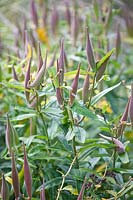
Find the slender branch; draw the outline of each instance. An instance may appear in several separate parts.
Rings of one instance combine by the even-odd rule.
[[[56,199],[57,200],[59,199],[61,191],[62,191],[64,183],[66,178],[70,172],[76,160],[77,156],[78,155],[76,155],[73,160],[67,172],[65,173],[67,174],[63,174],[62,177],[63,178],[62,181],[60,188],[58,189],[58,193]]]

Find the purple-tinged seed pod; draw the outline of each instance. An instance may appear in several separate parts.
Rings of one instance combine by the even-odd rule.
[[[96,76],[96,81],[99,81],[103,75],[106,69],[106,67],[108,60],[106,60],[98,70]]]
[[[37,45],[36,40],[34,34],[32,30],[30,30],[30,37],[31,43],[34,48],[36,53],[37,53]]]
[[[48,66],[48,68],[54,66],[54,64],[56,56],[56,52],[55,50],[52,58]]]
[[[61,43],[60,56],[59,60],[58,60],[60,75],[59,77],[60,81],[60,85],[62,85],[64,80],[64,41],[62,38]]]
[[[83,183],[79,194],[77,200],[82,200],[83,198],[84,190],[85,190],[86,178]]]
[[[12,177],[13,187],[15,195],[16,200],[18,197],[19,199],[20,193],[20,185],[19,181],[18,172],[16,166],[15,158],[13,150],[12,151]]]
[[[123,122],[126,122],[128,118],[128,114],[130,101],[131,97],[128,99],[128,101],[123,114],[120,120],[121,124]]]
[[[56,94],[57,100],[60,106],[61,105],[63,104],[63,91],[61,87],[60,89],[60,84],[61,86],[60,81],[61,83],[60,78],[60,72],[59,63],[57,59],[57,72],[58,84],[56,90]],[[62,74],[62,71],[61,72]]]
[[[27,71],[25,77],[25,84],[24,82],[25,86],[24,85],[25,89],[30,89],[29,88],[28,85],[29,85],[30,77],[30,71],[31,65],[32,57],[31,57],[28,62],[28,66]],[[26,100],[29,102],[29,98],[30,92],[29,92],[26,90],[25,91]]]
[[[86,50],[88,62],[91,68],[95,68],[96,67],[95,56],[94,58],[94,54],[93,50],[94,52],[93,48],[90,38],[88,28],[86,28]]]
[[[40,200],[46,200],[45,195],[45,190],[44,181],[43,179],[42,189],[40,191]]]
[[[88,71],[85,78],[83,85],[82,97],[84,105],[88,100],[89,94],[90,80],[90,76],[88,72],[90,71],[88,69]]]
[[[12,67],[13,76],[14,80],[19,81],[17,74],[15,70],[14,65]]]
[[[118,24],[117,28],[116,41],[116,59],[117,59],[120,52],[121,42],[120,28],[120,24]]]
[[[131,96],[129,106],[129,116],[131,123],[133,129],[133,82],[131,85]]]
[[[38,72],[39,72],[43,64],[42,54],[41,51],[40,42],[38,42]]]
[[[59,17],[57,9],[55,5],[54,5],[52,10],[51,19],[51,29],[54,36],[56,33],[57,28],[59,20]]]
[[[9,190],[8,185],[5,179],[4,174],[2,174],[2,178],[1,191],[1,196],[2,200],[8,200],[9,198]]]
[[[6,145],[8,149],[9,153],[11,153],[11,149],[13,144],[12,143],[12,129],[10,121],[8,116],[7,114],[7,119],[6,130],[5,137]]]
[[[109,141],[112,141],[116,146],[116,150],[117,148],[118,153],[124,153],[125,151],[124,144],[123,146],[122,142],[115,138],[110,137],[100,134],[99,134],[101,137]]]
[[[33,22],[36,28],[38,27],[38,18],[37,11],[34,0],[31,0],[31,14]]]
[[[73,40],[73,45],[76,46],[77,39],[79,31],[79,20],[78,15],[76,11],[75,10],[72,16],[71,25],[71,32]]]
[[[37,74],[35,79],[29,86],[29,88],[33,88],[36,87],[37,88],[40,84],[42,81],[43,80],[46,69],[47,55],[47,51],[46,54],[45,58],[43,62],[43,64],[40,70]]]
[[[24,144],[24,178],[26,189],[29,199],[30,200],[31,200],[32,194],[32,179],[30,171],[30,168],[28,163],[26,151],[25,146]]]
[[[79,77],[80,67],[80,63],[78,66],[78,70],[74,79],[72,83],[71,89],[72,88],[70,92],[69,99],[69,105],[72,106],[77,92],[78,84]]]
[[[65,14],[66,20],[68,23],[69,27],[71,27],[71,12],[70,11],[68,2],[66,1],[65,5],[66,3],[66,9]]]

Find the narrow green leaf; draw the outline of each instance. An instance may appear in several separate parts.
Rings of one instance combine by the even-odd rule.
[[[120,86],[121,84],[121,82],[111,87],[104,90],[98,94],[93,97],[92,100],[91,105],[93,105],[97,103],[102,97],[114,89]]]
[[[11,119],[11,121],[19,121],[31,118],[32,117],[33,117],[37,115],[33,113],[31,114],[25,114],[19,115]]]

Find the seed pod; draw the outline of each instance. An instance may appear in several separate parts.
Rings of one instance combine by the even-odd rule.
[[[72,17],[71,28],[71,32],[73,40],[73,45],[76,46],[77,39],[79,31],[79,20],[78,15],[76,11],[75,10]]]
[[[116,59],[117,59],[119,54],[121,45],[121,41],[120,28],[120,24],[118,24],[117,29],[116,42]]]
[[[64,80],[64,43],[63,39],[61,40],[61,44],[60,57],[58,62],[59,64],[59,69],[60,73],[59,77],[60,81],[60,85],[62,85]]]
[[[30,88],[38,87],[42,81],[43,80],[46,68],[47,57],[47,53],[46,51],[45,61],[44,59],[43,64],[40,70],[37,74],[35,80],[33,81],[34,82],[30,84],[29,87]]]
[[[44,181],[43,179],[43,183],[42,188],[40,191],[40,200],[46,200],[45,195],[45,194]]]
[[[48,68],[54,66],[54,64],[56,56],[56,51],[54,51],[54,54],[48,66]]]
[[[83,183],[79,194],[77,200],[82,200],[83,198],[84,190],[85,190],[86,178]]]
[[[12,177],[13,187],[15,195],[16,200],[18,197],[19,199],[20,191],[20,185],[18,176],[18,172],[16,166],[14,154],[13,150],[12,152]]]
[[[36,9],[34,0],[31,0],[31,14],[33,22],[36,28],[38,27],[38,19],[37,10]]]
[[[133,129],[133,82],[131,85],[131,97],[129,105],[129,116],[132,126]]]
[[[57,28],[59,20],[59,17],[57,9],[55,5],[54,5],[51,16],[51,29],[53,34],[55,35],[56,33]]]
[[[43,61],[41,51],[40,42],[38,42],[38,72],[39,72],[43,64]]]
[[[60,78],[60,72],[58,60],[57,61],[57,76],[58,80],[56,81],[58,81],[56,90],[56,94],[57,100],[60,106],[61,105],[63,104],[63,91],[61,87],[60,89],[60,81],[61,83]],[[62,71],[61,72],[62,74]]]
[[[15,70],[14,65],[12,67],[13,76],[14,80],[19,81],[18,78],[17,74]]]
[[[105,136],[101,134],[99,134],[101,137],[109,141],[113,141],[113,142],[116,146],[116,148],[119,154],[120,153],[124,153],[125,151],[124,144],[123,146],[122,141],[121,143],[118,139]]]
[[[25,77],[25,89],[28,89],[29,89],[29,85],[28,87],[30,79],[30,71],[31,65],[32,57],[31,57],[28,62],[28,66],[27,71]],[[29,92],[26,90],[25,91],[26,100],[29,102],[29,98],[30,92]]]
[[[2,181],[1,190],[1,194],[2,200],[8,200],[9,198],[9,192],[8,185],[5,179],[4,174],[2,176]]]
[[[32,30],[30,30],[30,35],[31,43],[34,48],[36,53],[37,53],[37,45],[36,40],[34,34]]]
[[[71,89],[72,88],[70,92],[70,97],[68,98],[70,99],[69,103],[71,107],[73,103],[77,92],[78,84],[79,75],[80,69],[80,65],[79,63],[78,70],[74,79],[72,83]]]
[[[13,145],[12,142],[12,130],[10,122],[8,115],[7,114],[7,119],[6,130],[5,137],[6,145],[8,149],[8,150],[11,154],[11,149]]]
[[[32,179],[30,171],[30,169],[27,158],[25,146],[24,147],[24,177],[26,188],[26,189],[29,199],[31,199],[32,195]]]
[[[123,114],[120,120],[121,124],[124,120],[126,122],[128,118],[128,114],[130,101],[131,98],[129,98],[126,106]]]
[[[90,38],[88,28],[86,28],[86,50],[88,62],[91,68],[95,68],[96,66],[95,58],[94,55],[93,48]]]
[[[103,75],[106,69],[106,67],[108,60],[106,60],[98,70],[96,76],[96,81],[99,81]]]
[[[83,86],[82,97],[84,105],[88,100],[89,94],[89,92],[90,80],[90,76],[87,72],[87,74],[84,81]],[[88,69],[88,71],[89,71],[89,70]]]
[[[69,27],[71,27],[71,12],[70,11],[68,2],[66,2],[66,20],[68,23]]]

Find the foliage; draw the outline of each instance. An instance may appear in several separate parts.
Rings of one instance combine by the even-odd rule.
[[[69,199],[73,200],[90,199],[99,200],[110,199],[132,199],[133,195],[132,191],[133,187],[132,171],[133,163],[132,149],[133,137],[132,133],[133,127],[133,101],[132,66],[133,62],[132,55],[132,24],[126,23],[127,29],[123,26],[123,20],[127,20],[121,14],[121,10],[126,9],[126,3],[121,5],[115,1],[102,2],[97,0],[88,2],[84,1],[63,2],[61,1],[52,3],[51,1],[13,1],[9,11],[7,4],[10,5],[10,1],[0,1],[1,8],[0,21],[1,34],[0,32],[0,102],[0,129],[1,133],[0,138],[0,179],[1,197],[3,200],[8,199],[36,199],[65,200]]]

